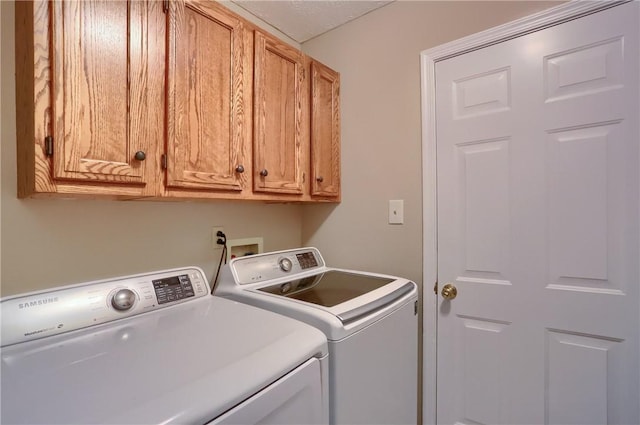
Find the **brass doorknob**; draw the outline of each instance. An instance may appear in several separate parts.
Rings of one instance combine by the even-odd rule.
[[[442,297],[446,299],[447,300],[452,300],[456,298],[457,294],[457,289],[453,284],[449,283],[448,283],[443,286],[441,293]]]

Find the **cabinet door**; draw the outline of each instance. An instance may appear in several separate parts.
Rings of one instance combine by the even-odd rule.
[[[170,2],[169,18],[168,71],[167,100],[168,104],[167,186],[175,187],[231,190],[241,190],[246,180],[244,173],[243,128],[245,121],[243,115],[243,22],[211,1]]]
[[[280,41],[255,30],[254,87],[254,191],[302,194],[304,175],[303,136],[302,110],[305,79],[302,53]]]
[[[312,92],[311,119],[311,195],[316,196],[327,196],[336,197],[340,195],[340,119],[339,96],[339,74],[327,67],[317,62],[313,61],[311,65],[312,76],[311,81]]]
[[[53,134],[54,138],[53,179],[92,181],[107,181],[121,183],[144,183],[145,158],[149,140],[140,112],[145,110],[146,94],[146,74],[145,61],[147,34],[143,27],[148,17],[149,3],[134,1],[54,1],[52,5],[53,85]]]

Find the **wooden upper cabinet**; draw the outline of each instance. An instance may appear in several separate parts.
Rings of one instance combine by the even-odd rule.
[[[148,34],[141,23],[146,21],[150,6],[146,2],[102,1],[56,1],[50,3],[52,10],[53,73],[52,77],[53,113],[52,127],[53,143],[53,179],[143,184],[148,143],[153,142],[141,117],[145,110],[146,96],[146,50]]]
[[[340,148],[339,75],[273,36],[265,33],[213,0],[119,0],[29,0],[16,2],[16,103],[18,194],[20,198],[55,195],[131,199],[143,198],[236,199],[288,202],[340,202]]]
[[[167,144],[167,187],[233,190],[241,191],[248,178],[244,171],[245,154],[244,150],[243,63],[245,53],[243,45],[243,22],[212,1],[172,2],[169,7],[167,102],[168,137]]]
[[[319,196],[340,197],[340,108],[339,101],[340,81],[338,73],[316,61],[312,61],[311,66],[311,143],[311,196]]]
[[[301,52],[275,38],[256,30],[254,40],[254,144],[253,187],[256,192],[295,194],[303,194],[305,159],[305,151],[309,146],[304,140],[303,111],[304,97],[308,91],[305,87],[305,77],[303,56]]]

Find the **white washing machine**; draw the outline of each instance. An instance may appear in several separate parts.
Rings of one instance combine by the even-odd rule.
[[[250,304],[306,322],[323,331],[329,341],[329,370],[330,424],[417,424],[417,390],[420,380],[418,373],[418,342],[417,287],[415,283],[398,277],[327,267],[319,251],[313,247],[235,258],[221,272],[220,283],[214,294]]]
[[[274,313],[210,295],[205,275],[200,268],[182,268],[76,285],[1,299],[1,424],[174,424],[277,424],[328,423],[328,389],[327,342],[324,334],[311,326]]]

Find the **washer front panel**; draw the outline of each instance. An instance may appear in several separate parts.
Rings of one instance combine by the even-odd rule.
[[[319,251],[315,248],[304,248],[300,249],[276,252],[236,258],[229,263],[229,266],[232,270],[234,277],[235,283],[242,285],[259,283],[296,275],[316,273],[325,268],[325,263]]]
[[[1,347],[30,340],[54,335],[140,314],[208,295],[210,290],[203,271],[196,267],[190,267],[93,282],[65,287],[50,291],[42,291],[4,299],[0,302],[1,318]]]

